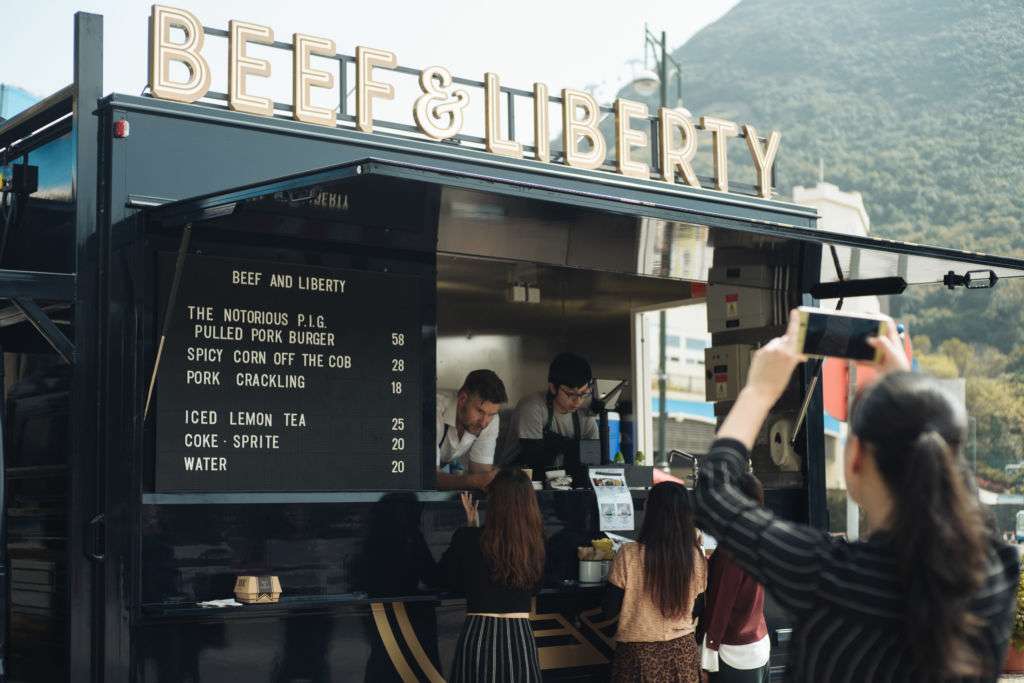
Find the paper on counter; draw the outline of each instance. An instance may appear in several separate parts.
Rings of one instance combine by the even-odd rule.
[[[613,550],[617,553],[623,544],[637,542],[634,540],[606,530],[605,535],[613,541]]]
[[[633,500],[626,483],[624,468],[603,468],[588,468],[589,477],[595,493],[599,517],[599,529],[603,531],[634,530],[635,526]]]
[[[197,603],[200,607],[207,608],[238,607],[244,606],[233,598],[228,598],[226,599],[222,599],[199,602]]]

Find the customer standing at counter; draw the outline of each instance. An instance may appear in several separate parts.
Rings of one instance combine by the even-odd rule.
[[[457,530],[441,561],[442,572],[451,588],[466,593],[466,618],[455,651],[449,683],[476,683],[483,680],[492,683],[535,683],[542,681],[538,653],[529,618],[532,598],[539,588],[543,574],[545,551],[542,519],[534,490],[528,477],[520,469],[501,469],[488,487],[488,508],[484,527],[479,527],[476,503],[467,492],[461,495],[469,526]]]
[[[499,429],[499,412],[501,405],[508,401],[505,385],[495,372],[480,368],[469,373],[458,392],[437,392],[436,402],[437,469],[437,487],[441,489],[484,489],[494,477],[494,457]]]
[[[932,379],[911,372],[894,324],[890,319],[887,335],[869,342],[882,353],[880,379],[861,394],[852,408],[843,466],[850,497],[863,508],[872,531],[868,539],[847,544],[818,529],[783,521],[741,492],[735,483],[749,467],[749,452],[770,409],[785,390],[801,357],[795,348],[799,319],[794,310],[787,333],[753,354],[747,381],[701,465],[697,492],[699,522],[791,613],[795,621],[787,676],[791,681],[966,680],[997,681],[1005,654],[1013,615],[1019,567],[1017,552],[996,539],[969,484],[969,473],[962,455],[966,422],[965,412]]]
[[[673,482],[663,482],[654,486],[649,492],[643,522],[637,542],[624,544],[613,561],[602,605],[605,620],[619,616],[615,638],[616,642],[611,679],[612,683],[632,683],[636,681],[664,681],[674,683],[698,683],[700,672],[700,654],[694,635],[696,620],[693,615],[696,598],[706,588],[707,568],[696,528],[691,494],[683,485]]]
[[[584,439],[599,439],[596,417],[587,414],[585,409],[592,397],[592,373],[590,363],[584,358],[571,352],[562,352],[550,362],[547,389],[527,395],[517,404],[515,417],[520,446],[519,465],[533,469],[535,479],[542,480],[544,467],[559,465],[559,456],[578,453],[580,441]]]
[[[764,612],[764,587],[739,567],[726,549],[719,547],[710,561],[708,585],[703,620],[705,633],[702,648],[702,668],[710,672],[709,683],[767,683],[769,679],[770,642]],[[764,505],[764,492],[760,482],[753,474],[745,473],[735,483],[743,494],[760,505]]]

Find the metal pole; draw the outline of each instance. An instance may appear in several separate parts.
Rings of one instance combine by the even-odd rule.
[[[666,107],[668,99],[667,95],[668,87],[667,83],[668,77],[667,42],[666,31],[661,31],[661,42],[660,77],[660,107]]]
[[[667,413],[666,386],[667,382],[666,365],[666,311],[662,309],[659,313],[659,374],[658,378],[659,398],[659,415],[658,440],[655,463],[659,464],[666,462],[667,446],[666,440],[667,420]],[[660,107],[667,107],[667,65],[666,32],[662,31],[661,36],[661,53],[659,65],[660,87]],[[668,232],[663,247],[661,270],[663,275],[669,275],[671,262],[671,244],[668,240]]]
[[[664,463],[667,451],[666,444],[667,416],[666,386],[667,382],[666,365],[666,311],[662,309],[659,313],[659,372],[658,376],[659,398],[659,418],[657,456],[656,464]]]
[[[108,606],[120,603],[116,593],[106,593],[107,577],[105,566],[81,559],[88,556],[92,538],[85,530],[87,522],[107,510],[106,467],[122,467],[118,454],[109,453],[101,446],[106,440],[104,365],[107,351],[104,320],[109,245],[101,199],[100,160],[101,117],[96,114],[97,102],[103,95],[103,16],[76,11],[74,18],[74,65],[72,123],[75,256],[74,342],[78,361],[72,366],[71,447],[69,458],[68,546],[66,550],[68,574],[63,582],[68,592],[68,624],[64,630],[68,639],[68,681],[101,681],[111,679],[110,671],[104,671],[107,653],[119,651],[115,634],[123,634],[115,620],[105,618]],[[121,576],[114,570],[109,576]]]
[[[645,21],[644,30],[644,43],[643,47],[644,61],[644,69],[646,69],[648,64],[647,58],[648,58],[649,41],[649,37],[650,33],[649,30],[648,25]]]
[[[147,392],[143,418],[145,420],[148,415],[154,388],[162,357],[163,350],[170,325],[177,296],[184,263],[188,250],[192,229],[192,223],[187,223],[184,227],[179,247],[173,279],[164,316],[163,327]]]
[[[8,540],[7,517],[7,493],[6,470],[7,464],[4,446],[6,435],[6,386],[4,354],[0,348],[0,605],[3,611],[0,615],[0,681],[7,681],[7,657],[10,610],[10,591],[7,544]]]
[[[977,476],[977,428],[976,430],[977,421],[975,417],[971,416],[969,418],[972,459],[973,466],[972,470],[975,476]]]

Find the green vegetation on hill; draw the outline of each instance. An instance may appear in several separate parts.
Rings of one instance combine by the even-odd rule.
[[[756,126],[762,132],[777,128],[784,136],[778,164],[779,192],[789,194],[793,185],[816,182],[819,158],[824,160],[826,179],[844,189],[862,192],[876,235],[1019,256],[1024,255],[1024,71],[1024,8],[1018,0],[965,3],[949,0],[857,0],[823,3],[810,0],[743,0],[735,9],[697,35],[673,54],[684,67],[683,102],[696,115],[721,116]],[[736,145],[737,166],[749,166],[742,143]]]

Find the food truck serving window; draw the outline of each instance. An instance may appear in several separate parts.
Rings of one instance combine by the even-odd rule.
[[[661,282],[669,289],[659,302],[686,298],[694,292],[683,280],[704,281],[712,250],[757,246],[782,254],[797,255],[811,268],[829,266],[833,276],[813,280],[850,287],[939,280],[951,270],[991,268],[999,278],[1024,275],[1018,261],[814,230],[795,223],[769,222],[775,202],[735,207],[739,217],[707,216],[709,196],[672,196],[638,186],[627,199],[589,178],[503,177],[441,167],[366,159],[161,206],[149,212],[153,239],[161,239],[164,292],[155,295],[157,309],[166,303],[175,261],[171,255],[182,225],[195,220],[197,239],[210,240],[185,259],[180,291],[171,309],[155,399],[155,460],[153,492],[331,492],[430,488],[434,480],[438,254],[614,272]],[[580,211],[561,221],[541,221],[543,253],[532,253],[528,239],[534,214],[551,218],[550,204],[559,202]],[[478,212],[473,204],[494,196],[537,206],[499,205],[522,212],[490,225],[497,212]],[[553,240],[579,225],[584,248],[550,249]],[[515,271],[484,291],[494,294],[516,278]],[[444,204],[442,189],[455,188],[459,203]],[[766,289],[783,282],[768,268]],[[459,334],[481,332],[464,324]],[[798,212],[787,204],[779,214]]]

